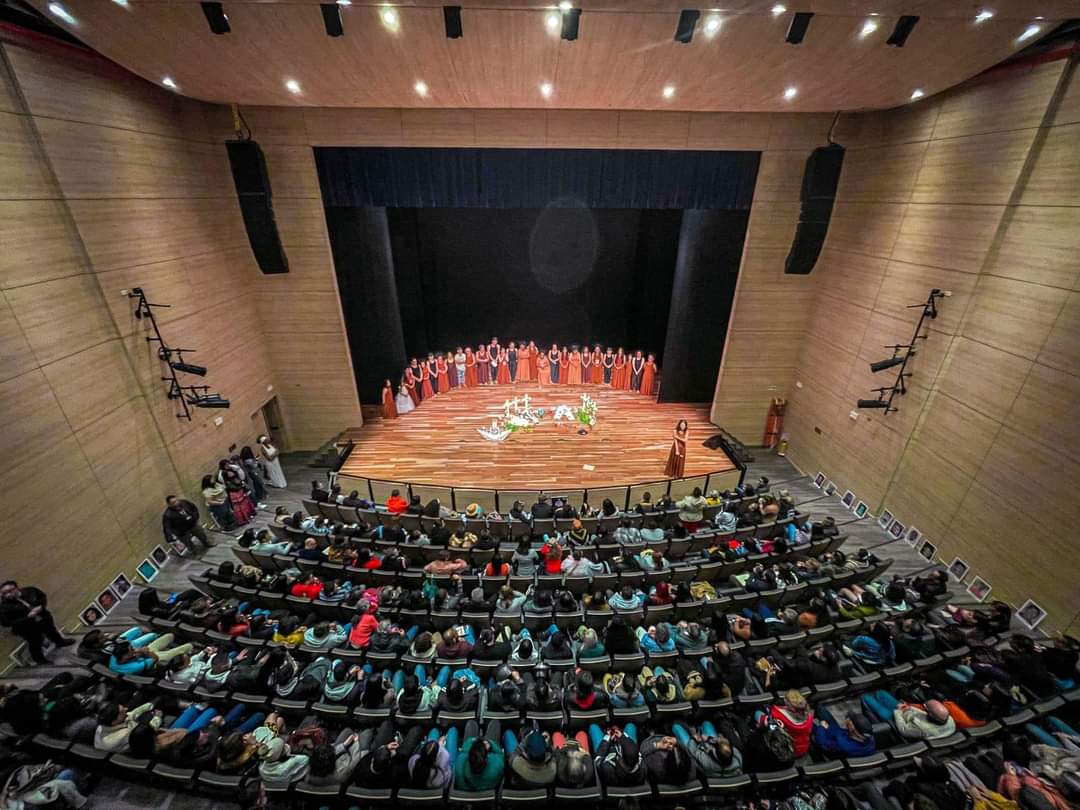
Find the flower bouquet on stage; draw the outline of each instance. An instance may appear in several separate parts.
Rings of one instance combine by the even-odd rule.
[[[557,407],[554,413],[554,421],[557,428],[564,431],[574,431],[581,435],[586,435],[594,429],[598,420],[598,407],[596,402],[586,394],[582,394],[580,405],[576,407],[561,405]]]
[[[503,441],[514,433],[531,431],[541,420],[545,413],[545,409],[532,407],[527,393],[522,399],[516,398],[505,400],[503,414],[492,422],[489,428],[478,428],[478,432],[486,439],[490,441]]]

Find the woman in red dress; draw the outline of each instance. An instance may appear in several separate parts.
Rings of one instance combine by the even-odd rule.
[[[385,382],[382,394],[382,415],[384,419],[394,419],[398,417],[395,401],[395,395],[391,382],[388,378]]]
[[[665,469],[665,475],[671,478],[682,478],[684,474],[685,461],[688,436],[688,423],[684,420],[680,420],[677,424],[673,433],[673,441]]]
[[[655,360],[655,356],[650,353],[647,357],[644,370],[642,374],[640,393],[647,396],[652,396],[655,383],[656,374],[658,369]]]
[[[450,387],[448,373],[447,359],[440,354],[436,361],[437,375],[437,387],[439,393],[444,393],[449,391]]]
[[[559,383],[564,385],[569,383],[569,376],[570,354],[567,347],[564,344],[559,354]]]
[[[550,362],[545,352],[540,352],[537,357],[537,380],[541,388],[546,385],[550,386],[552,382],[550,371]]]
[[[536,381],[538,377],[538,357],[540,351],[534,341],[529,341],[528,347],[530,359],[529,366],[529,375],[528,379],[531,381]]]
[[[570,353],[569,364],[568,384],[575,385],[582,385],[582,360],[580,351],[576,348]]]
[[[611,384],[611,388],[622,389],[627,388],[626,382],[628,377],[627,370],[627,362],[622,347],[619,347],[613,362],[613,372]]]
[[[477,384],[484,385],[490,383],[490,360],[486,346],[481,344],[475,354],[476,366]]]
[[[433,397],[435,393],[431,381],[431,362],[421,365],[421,398],[425,400]]]
[[[523,344],[517,350],[516,382],[524,382],[529,381],[529,372],[531,356],[530,350],[527,345]]]
[[[410,365],[405,369],[404,382],[407,391],[415,406],[420,404],[421,400],[421,393],[418,387],[421,381],[421,372],[417,358],[412,358]]]
[[[584,345],[580,354],[581,358],[581,371],[582,383],[587,384],[592,382],[592,357],[587,345]]]
[[[508,349],[500,349],[498,352],[498,362],[496,382],[499,384],[508,384],[512,382],[510,375]]]
[[[472,351],[471,347],[465,348],[465,387],[475,387],[477,383],[476,365],[477,365],[476,359]]]
[[[603,365],[603,353],[600,344],[595,345],[592,355],[592,384],[602,384],[604,372]]]

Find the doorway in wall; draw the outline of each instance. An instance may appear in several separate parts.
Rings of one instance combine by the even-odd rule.
[[[287,436],[278,401],[276,396],[268,400],[261,408],[261,414],[266,427],[266,431],[270,437],[273,445],[283,452],[289,449]]]

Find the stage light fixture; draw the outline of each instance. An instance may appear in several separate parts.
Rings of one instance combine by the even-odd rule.
[[[920,17],[916,15],[906,15],[900,17],[893,31],[887,40],[887,45],[895,47],[903,47],[915,26],[918,22]]]
[[[553,84],[545,82],[540,85],[540,93],[545,99],[549,99],[553,93]]]
[[[674,38],[675,41],[686,44],[692,41],[696,25],[700,16],[700,11],[696,9],[684,9],[680,13]]]
[[[285,86],[288,91],[293,94],[298,94],[301,92],[301,88],[298,82],[294,79],[290,79],[285,82]]]
[[[563,11],[561,23],[561,38],[568,41],[575,41],[578,37],[581,13],[581,9],[575,8],[571,8]]]
[[[224,13],[222,3],[218,2],[201,2],[200,4],[209,26],[212,33],[216,35],[223,35],[229,33],[231,30],[227,15]]]
[[[771,12],[774,17],[779,16],[785,13],[787,9],[783,4],[777,4],[772,7]]]
[[[1037,35],[1042,29],[1040,25],[1034,24],[1030,24],[1017,38],[1017,42],[1023,42]]]
[[[888,359],[874,362],[870,364],[870,368],[871,372],[876,373],[901,365],[906,361],[906,356],[898,356]]]
[[[78,24],[76,18],[72,15],[59,3],[54,2],[49,4],[48,9],[52,14],[68,24],[73,26]]]
[[[112,0],[115,4],[126,9],[130,6],[128,0]]]
[[[662,89],[662,96],[666,99],[670,99],[674,97],[675,93],[675,87],[672,85],[665,85]]]
[[[463,34],[461,11],[461,6],[443,6],[443,10],[445,33],[447,38],[454,39],[461,38]]]
[[[351,6],[352,3],[351,0],[336,0],[336,3],[341,6]]]
[[[916,88],[911,95],[911,100],[917,100],[924,97],[925,93],[922,89]]]
[[[798,93],[798,89],[794,86],[790,86],[785,89],[783,94],[783,98],[788,101],[792,100],[796,97]]]
[[[400,24],[400,19],[397,11],[392,7],[386,6],[380,12],[380,19],[385,27],[393,31],[397,31]]]
[[[804,39],[814,13],[810,12],[796,12],[793,17],[789,26],[785,39],[787,43],[795,45],[802,43]]]
[[[207,372],[207,368],[205,367],[180,361],[175,362],[170,362],[169,364],[173,370],[198,376],[205,376]]]
[[[175,81],[169,76],[165,76],[162,80],[162,85],[172,90],[177,90],[178,87]]]
[[[723,19],[718,14],[712,14],[707,17],[703,26],[703,30],[706,36],[710,37],[710,38],[718,34],[722,26]]]
[[[211,409],[229,409],[231,404],[230,401],[217,395],[206,394],[206,395],[189,396],[187,399],[188,404],[198,408]]]
[[[422,81],[417,81],[414,85],[414,89],[416,93],[422,97],[426,97],[428,95],[429,89],[426,83]]]
[[[565,13],[569,11],[573,8],[571,0],[563,0],[558,4],[559,10]]]
[[[985,9],[978,11],[974,19],[976,24],[981,23],[994,17],[994,13],[992,11]]]
[[[860,31],[860,37],[864,38],[875,32],[879,26],[876,20],[866,20],[864,23]]]
[[[887,400],[875,399],[859,399],[856,406],[860,409],[889,409],[889,404]]]
[[[324,3],[320,5],[326,34],[331,37],[339,37],[343,35],[344,31],[339,5],[336,3]]]

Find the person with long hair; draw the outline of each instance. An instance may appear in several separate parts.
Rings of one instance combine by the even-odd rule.
[[[639,393],[648,396],[652,396],[658,369],[655,359],[655,355],[651,353],[647,355],[642,375]]]
[[[465,387],[474,387],[478,384],[477,371],[477,358],[471,347],[466,347],[464,353],[465,360],[464,361],[465,368],[464,383]]]
[[[395,402],[395,409],[398,415],[403,415],[415,409],[415,404],[404,382],[402,382],[399,386]]]
[[[422,373],[417,358],[414,357],[406,368],[404,374],[404,384],[409,395],[415,405],[419,405],[422,397]]]
[[[560,381],[559,375],[560,361],[560,354],[557,344],[553,343],[547,354],[550,370],[550,382],[557,385]]]
[[[239,453],[239,458],[247,478],[250,493],[260,507],[265,506],[266,488],[262,476],[262,469],[255,455],[250,446],[244,446]]]
[[[536,378],[541,387],[552,384],[551,365],[546,352],[539,351],[537,355],[536,360],[537,373]]]
[[[440,353],[435,361],[435,368],[437,376],[437,388],[436,393],[444,393],[449,391],[450,387],[448,372],[448,366],[447,359]]]
[[[614,360],[611,387],[618,389],[628,389],[629,368],[627,364],[628,360],[622,347],[618,347]]]
[[[433,355],[429,353],[427,362],[421,364],[421,400],[427,400],[434,396],[436,392],[434,386],[436,383],[437,372]]]
[[[390,379],[385,379],[384,386],[382,392],[382,417],[385,419],[395,419],[398,415],[397,411],[394,391]]]
[[[569,384],[570,380],[570,353],[567,346],[563,345],[559,354],[559,384],[564,385]]]
[[[630,360],[629,367],[630,376],[629,385],[630,390],[637,392],[641,391],[645,366],[645,360],[641,350],[637,350],[634,355]]]
[[[587,381],[593,384],[601,384],[603,381],[603,353],[600,344],[596,344],[591,354],[591,378]]]
[[[568,384],[577,385],[582,384],[582,354],[575,345],[570,353],[569,362]]]
[[[609,346],[602,359],[602,368],[603,372],[602,383],[608,385],[612,385],[614,374],[614,362],[615,356],[611,347]]]
[[[541,353],[534,341],[529,341],[528,346],[529,357],[528,370],[528,375],[527,379],[530,381],[536,381],[537,377],[537,365],[538,355]]]
[[[510,384],[513,380],[511,374],[509,362],[509,351],[506,349],[498,349],[497,362],[496,382],[499,384]]]
[[[477,382],[478,385],[485,385],[491,383],[491,370],[490,359],[487,347],[481,343],[475,354]]]
[[[280,452],[273,444],[269,436],[264,434],[257,437],[257,442],[260,447],[260,453],[263,465],[266,472],[266,483],[275,488],[287,488],[287,481],[283,472],[279,456]]]
[[[682,478],[684,473],[688,435],[688,423],[684,420],[679,420],[673,432],[673,440],[666,466],[664,471],[665,475],[671,478]]]
[[[519,359],[519,353],[515,341],[510,341],[507,348],[506,353],[509,371],[510,382],[514,382],[519,381],[518,373]]]

